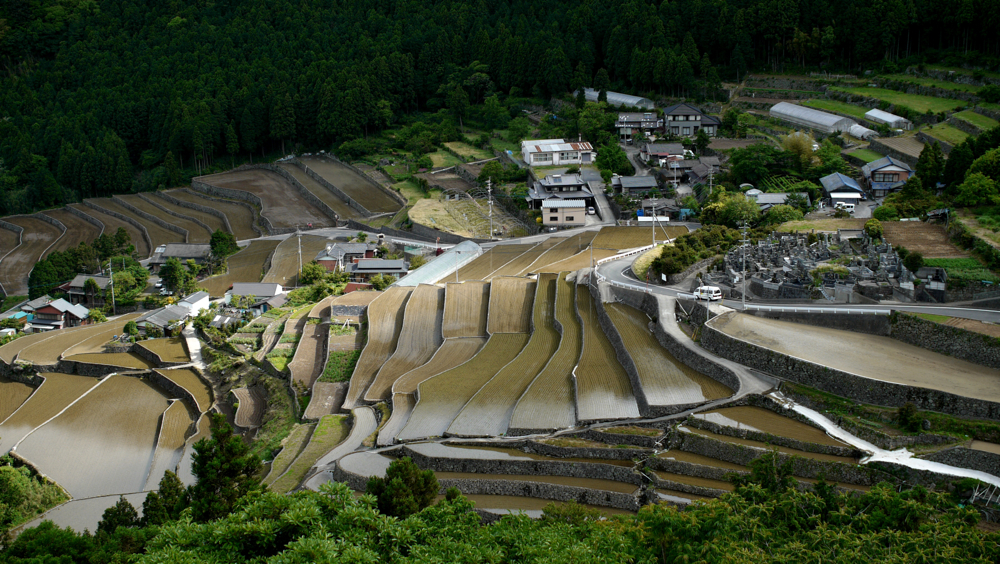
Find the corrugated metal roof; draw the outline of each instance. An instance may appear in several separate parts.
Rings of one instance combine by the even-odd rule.
[[[639,97],[617,92],[607,91],[606,94],[608,104],[612,106],[640,107],[646,109],[653,109],[655,106],[653,101],[647,98]],[[599,91],[591,88],[584,88],[585,97],[588,101],[597,102],[599,97]]]
[[[420,284],[433,283],[453,273],[463,265],[475,259],[483,253],[483,249],[473,241],[463,241],[422,266],[416,269],[400,279],[393,285],[400,286],[414,287]]]
[[[853,125],[858,125],[853,120],[799,105],[784,102],[773,105],[769,112],[772,117],[807,127],[827,132],[846,131]]]

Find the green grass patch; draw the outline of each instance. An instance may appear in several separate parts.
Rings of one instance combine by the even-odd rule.
[[[989,117],[978,113],[970,109],[954,114],[955,117],[973,125],[981,130],[987,130],[1000,125],[1000,122]]]
[[[661,431],[654,429],[631,426],[620,426],[618,427],[611,427],[600,429],[598,430],[602,432],[622,435],[655,437],[660,435]]]
[[[519,143],[509,141],[505,138],[499,138],[495,137],[491,139],[491,144],[493,148],[499,151],[511,151],[516,158],[520,158],[520,147]]]
[[[974,281],[986,281],[994,283],[1000,283],[1000,277],[989,270],[974,258],[937,258],[933,259],[925,259],[924,265],[930,267],[943,268],[946,272],[949,280]]]
[[[407,180],[392,185],[392,188],[396,190],[407,199],[410,204],[412,204],[421,199],[428,197],[428,193],[423,190],[412,180]]]
[[[270,460],[281,447],[281,442],[286,438],[297,424],[290,391],[285,381],[262,373],[256,380],[243,383],[248,387],[256,383],[264,386],[267,391],[267,406],[262,425],[258,431],[251,447],[251,452],[259,456],[263,460]]]
[[[892,104],[901,105],[918,112],[923,113],[929,110],[936,113],[949,111],[965,105],[963,101],[904,93],[886,89],[865,87],[846,88],[834,87],[832,90],[874,98],[888,102]]]
[[[431,159],[434,168],[450,167],[462,164],[462,161],[454,155],[444,150],[439,150],[429,154],[428,155]]]
[[[334,351],[330,352],[329,359],[322,375],[320,376],[319,381],[324,382],[345,382],[349,381],[359,359],[361,352],[359,349],[352,351]]]
[[[24,301],[28,299],[28,296],[7,296],[0,303],[0,312],[5,312],[10,309]]]
[[[345,415],[327,415],[322,417],[315,427],[308,442],[295,459],[287,466],[287,470],[281,475],[276,475],[276,479],[269,484],[271,490],[278,493],[288,493],[297,487],[306,476],[309,470],[317,461],[345,439],[349,434],[350,426]]]
[[[895,74],[891,75],[887,75],[883,78],[924,86],[957,91],[975,93],[979,91],[981,87],[968,84],[963,84],[927,77],[919,77],[902,74]]]
[[[68,498],[60,487],[9,455],[5,455],[0,458],[0,473],[5,477],[0,481],[4,486],[3,494],[9,494],[10,498],[5,505],[5,518],[10,520],[3,524],[12,528],[29,521],[55,506],[65,502]]]
[[[489,152],[466,143],[458,142],[448,142],[443,145],[450,149],[464,158],[471,160],[477,160],[488,159],[493,157],[492,153]]]
[[[301,336],[300,334],[290,334],[288,335],[284,335],[279,339],[279,343],[299,343]]]
[[[857,118],[862,119],[868,110],[862,107],[835,100],[817,99],[803,101],[802,105],[825,111],[837,112],[852,116]]]
[[[970,136],[963,131],[946,123],[939,123],[923,131],[937,139],[944,141],[954,146],[960,144]]]
[[[560,438],[544,439],[540,440],[540,442],[553,446],[565,448],[611,448],[611,445],[604,443],[583,439],[567,437],[558,437]]]
[[[942,315],[923,313],[915,313],[916,316],[929,321],[942,324],[948,321],[952,317]]]
[[[396,164],[390,165],[383,167],[386,173],[393,177],[394,180],[401,180],[409,176],[411,173],[407,164],[403,163],[398,163]]]
[[[283,442],[281,450],[277,455],[272,462],[270,471],[263,483],[270,485],[287,469],[303,450],[310,437],[313,427],[312,425],[296,425]]]
[[[884,157],[882,155],[870,149],[859,149],[849,153],[849,154],[861,159],[868,163],[873,162]]]

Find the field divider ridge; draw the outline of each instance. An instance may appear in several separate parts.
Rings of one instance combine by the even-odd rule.
[[[151,238],[145,226],[134,219],[118,212],[102,207],[86,199],[81,202],[86,206],[121,220],[130,224],[137,228],[142,234],[150,250],[151,254],[156,247],[153,246]]]
[[[286,229],[278,230],[274,228],[270,221],[264,214],[264,208],[263,201],[256,195],[247,191],[221,187],[204,182],[198,179],[207,179],[208,175],[191,179],[191,189],[205,195],[220,199],[243,201],[252,205],[260,211],[254,215],[264,229],[253,229],[264,235],[264,230],[269,235],[274,235],[294,232],[294,229]],[[260,168],[259,166],[243,165],[226,172],[237,172]]]
[[[272,165],[268,165],[267,169],[277,174],[286,180],[299,191],[304,199],[318,208],[325,214],[334,220],[334,226],[340,222],[340,216],[333,209],[314,194],[289,172],[278,166]]]
[[[342,190],[301,162],[296,156],[286,162],[288,162],[303,169],[305,174],[330,191],[339,198],[343,199],[348,206],[369,218],[376,215],[349,196]]]
[[[149,220],[166,229],[183,235],[185,244],[189,242],[189,234],[187,230],[175,225],[137,208],[130,203],[121,198],[116,195],[111,196],[112,201],[141,217]]]
[[[139,193],[137,196],[160,210],[172,216],[182,219],[188,220],[206,229],[209,233],[213,233],[213,229],[200,220],[192,216],[183,215],[168,209],[156,202],[145,194]]]
[[[0,265],[2,261],[19,247],[23,244],[23,228],[19,226],[0,219],[0,228],[4,228],[13,231],[18,234],[18,244],[2,257],[0,257]],[[0,293],[4,298],[8,295],[1,282],[0,285]]]
[[[110,379],[117,374],[112,373],[104,377],[99,378],[97,384],[96,384],[87,390],[57,413],[45,421],[35,427],[30,431],[24,435],[11,447],[10,452],[12,453],[16,452],[17,446],[38,429],[44,426],[54,420],[104,383],[110,380]]]
[[[103,235],[106,230],[105,224],[97,218],[89,215],[77,209],[67,205],[63,209],[72,214],[94,225],[100,229],[99,235],[97,236]]]
[[[65,236],[68,231],[67,227],[60,221],[52,217],[44,215],[45,214],[39,212],[30,215],[29,217],[35,218],[51,224],[61,230],[62,234],[57,238],[42,252],[41,257],[45,257],[61,238]]]

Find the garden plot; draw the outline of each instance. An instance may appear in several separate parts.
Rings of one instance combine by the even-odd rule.
[[[457,272],[457,279],[461,281],[470,280],[488,280],[491,274],[524,253],[534,248],[536,244],[504,244],[495,246],[467,264],[461,267]],[[445,277],[437,282],[448,282],[451,277]]]
[[[886,240],[895,247],[904,246],[908,251],[921,253],[926,258],[952,258],[969,257],[968,253],[957,248],[950,242],[943,226],[922,222],[887,222],[882,223]]]
[[[7,295],[28,295],[28,277],[35,264],[46,255],[48,250],[63,234],[61,230],[53,225],[37,218],[22,216],[14,216],[3,218],[8,222],[22,227],[21,243],[0,260],[0,283]]]
[[[343,220],[352,219],[361,219],[365,217],[364,215],[350,207],[347,202],[319,183],[311,177],[302,169],[297,166],[286,163],[277,165],[288,172],[306,188],[311,193],[328,206]]]
[[[57,220],[64,224],[67,230],[56,242],[51,251],[62,251],[78,247],[81,242],[89,245],[101,235],[101,229],[93,224],[64,209],[57,209],[43,212],[47,216]],[[4,252],[0,251],[0,257]],[[109,237],[114,234],[108,233]]]
[[[690,404],[724,398],[732,395],[733,391],[726,386],[688,367],[673,357],[659,342],[648,328],[649,318],[642,312],[623,304],[606,304],[606,311],[620,335],[625,347],[636,366],[642,390],[648,403],[653,406]]]
[[[327,238],[313,235],[302,235],[301,238],[292,235],[283,241],[276,247],[270,268],[260,282],[267,283],[277,283],[287,287],[298,286],[298,279],[300,255],[300,238],[301,240],[301,264],[306,265],[316,257],[318,253],[324,249],[329,241]]]
[[[914,158],[918,158],[925,144],[914,136],[901,136],[899,137],[880,138],[878,142],[909,156]]]
[[[531,278],[499,277],[492,280],[491,284],[487,333],[491,334],[502,333],[531,333],[532,306],[537,283]]]
[[[141,231],[135,226],[114,216],[103,213],[81,204],[69,204],[68,207],[72,207],[100,221],[105,226],[104,233],[110,236],[114,235],[119,228],[124,228],[130,237],[131,244],[135,246],[136,253],[140,259],[149,257],[152,251]]]
[[[326,415],[320,419],[305,446],[291,464],[270,485],[271,490],[280,493],[287,493],[293,490],[305,479],[306,475],[317,461],[346,439],[350,430],[347,417],[343,415]]]
[[[474,160],[482,160],[494,158],[494,155],[490,152],[459,141],[454,142],[447,142],[442,144],[464,158]]]
[[[946,356],[887,337],[867,335],[829,328],[728,313],[711,322],[713,327],[726,334],[749,343],[834,369],[872,379],[936,390],[995,402],[1000,401],[1000,371]]]
[[[210,242],[211,233],[205,228],[188,218],[180,218],[172,215],[160,209],[148,201],[135,194],[130,195],[123,195],[117,196],[139,210],[158,218],[172,225],[185,229],[188,233],[188,243],[197,244],[206,244]]]
[[[597,235],[597,231],[588,231],[566,238],[550,238],[549,241],[559,241],[556,245],[548,249],[534,261],[517,274],[541,272],[549,272],[558,274],[559,271],[554,271],[547,268],[548,266],[565,260],[587,249]]]
[[[371,180],[362,176],[343,164],[322,158],[302,157],[301,161],[307,166],[369,211],[375,213],[397,212],[402,206],[394,199],[373,184]]]
[[[277,345],[271,351],[264,356],[278,372],[284,372],[294,356],[297,346],[305,329],[308,319],[303,315],[307,312],[301,310],[292,313],[283,325],[283,331]]]
[[[112,200],[111,198],[93,198],[86,201],[94,204],[104,209],[118,213],[122,215],[133,219],[145,227],[150,237],[151,243],[154,248],[170,243],[185,243],[184,235],[165,228],[158,224],[150,220],[143,218]]]
[[[132,313],[102,324],[81,326],[65,330],[58,330],[47,335],[52,338],[41,340],[36,344],[23,348],[18,354],[17,359],[31,362],[36,365],[54,365],[64,356],[85,353],[93,353],[103,351],[103,345],[109,341],[114,336],[122,333],[127,322],[138,317],[141,313]]]
[[[301,193],[283,177],[271,171],[258,169],[243,170],[201,177],[197,180],[213,186],[248,192],[259,197],[263,205],[262,215],[268,219],[274,228],[294,228],[311,224],[315,227],[326,227],[335,226],[335,221],[305,199]]]
[[[208,226],[210,235],[216,231],[229,232],[222,219],[215,215],[202,211],[178,205],[173,203],[162,197],[160,191],[145,195],[158,205],[166,209],[184,216],[198,220]],[[204,227],[199,226],[199,230],[204,230]]]
[[[144,487],[155,449],[160,416],[169,405],[168,399],[155,387],[143,379],[121,376],[111,376],[55,418],[33,432],[18,445],[17,452],[77,498],[141,491]]]
[[[186,349],[185,339],[182,337],[173,337],[171,338],[149,339],[138,343],[139,346],[155,354],[160,358],[161,362],[170,363],[186,363],[191,362]]]
[[[213,297],[221,297],[230,289],[234,282],[256,282],[260,280],[265,264],[280,242],[275,240],[254,240],[250,245],[227,259],[228,269],[226,273],[221,275],[207,278],[199,282],[199,287],[207,291]]]
[[[362,397],[382,366],[390,357],[396,348],[403,322],[406,303],[410,297],[413,288],[391,287],[369,305],[367,312],[368,322],[368,342],[363,350],[351,379],[344,405],[344,409],[353,409]]]
[[[722,425],[737,428],[759,431],[777,436],[786,437],[805,442],[833,446],[846,447],[848,445],[826,434],[824,430],[790,418],[779,415],[772,411],[758,407],[746,406],[724,408],[695,414],[692,417],[713,422]]]
[[[212,208],[225,214],[233,231],[234,236],[239,240],[253,239],[260,236],[252,227],[256,220],[253,208],[248,204],[231,201],[207,198],[185,189],[179,189],[166,192],[171,196],[179,200]]]
[[[153,460],[143,490],[155,490],[166,471],[175,471],[183,453],[187,433],[194,422],[186,407],[182,401],[174,401],[164,412],[161,418]]]
[[[135,370],[145,370],[154,368],[154,364],[135,353],[128,352],[124,353],[92,353],[78,354],[66,357],[65,360],[79,363],[103,365]]]
[[[397,345],[393,354],[379,370],[374,380],[363,397],[368,401],[377,401],[389,399],[392,387],[397,378],[429,361],[443,341],[441,329],[445,297],[445,289],[437,286],[422,284],[414,289],[405,307],[405,313]]]
[[[190,368],[178,368],[166,370],[158,369],[154,371],[189,392],[193,397],[197,403],[196,409],[200,412],[206,412],[213,405],[211,388],[195,370]]]
[[[288,365],[293,385],[299,384],[310,390],[313,384],[324,371],[324,351],[323,340],[327,339],[327,327],[316,323],[311,323],[307,321],[303,329],[300,340],[296,348],[293,359]]]
[[[444,338],[486,336],[489,306],[490,284],[483,282],[446,283],[446,291],[442,327],[442,334]]]
[[[646,246],[653,244],[653,238],[660,242],[673,239],[689,232],[685,226],[664,225],[653,227],[638,227],[614,226],[602,228],[592,244],[595,249],[608,249],[623,250]]]
[[[40,376],[44,378],[43,384],[10,416],[0,424],[0,454],[5,454],[25,436],[38,426],[46,422],[99,383],[97,378],[57,373],[41,373]]]
[[[25,384],[0,377],[0,423],[8,417],[22,405],[31,395],[35,389]]]
[[[566,272],[560,274],[556,286],[554,317],[561,325],[563,330],[558,348],[541,371],[518,401],[511,416],[509,428],[527,430],[551,430],[571,427],[577,422],[575,413],[573,371],[580,357],[582,346],[581,326],[575,312],[575,294],[577,290],[575,283],[566,281]]]
[[[559,347],[560,335],[553,324],[556,283],[556,274],[541,274],[538,280],[533,309],[533,331],[527,345],[516,358],[485,384],[465,406],[448,429],[448,434],[462,436],[498,436],[506,433],[515,405],[529,385],[545,366]]]
[[[597,319],[596,306],[586,288],[576,288],[576,307],[582,321],[583,337],[583,348],[579,363],[575,371],[577,394],[577,417],[582,421],[604,420],[639,417],[639,412],[628,375],[617,359],[616,351],[604,333]]]
[[[417,403],[406,425],[396,438],[402,440],[409,440],[444,435],[449,426],[467,402],[474,396],[477,391],[518,355],[527,343],[529,336],[522,333],[494,334],[479,353],[472,359],[464,364],[426,380],[418,386]]]
[[[235,424],[240,427],[245,428],[255,428],[261,426],[267,405],[267,397],[266,390],[261,386],[256,386],[249,388],[238,388],[231,390],[238,404],[235,416]]]
[[[315,427],[314,425],[308,424],[296,425],[289,434],[282,442],[282,448],[272,461],[269,472],[262,482],[268,486],[272,485],[275,480],[286,471],[302,451],[305,447]]]
[[[542,242],[495,271],[490,275],[491,277],[508,276],[517,276],[522,274],[528,266],[532,264],[550,249],[566,241],[566,238],[552,237]]]

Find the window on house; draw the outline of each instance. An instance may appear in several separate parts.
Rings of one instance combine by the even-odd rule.
[[[552,160],[552,153],[536,153],[533,158],[533,162],[546,162]]]
[[[566,216],[565,219],[567,221],[574,221],[574,216]]]
[[[550,216],[550,222],[558,222],[559,220],[558,216]]]
[[[679,128],[675,126],[676,127],[671,127],[671,132],[676,135],[679,133]]]
[[[574,160],[579,158],[579,154],[576,152],[563,152],[559,155],[560,160]]]
[[[893,182],[897,181],[898,177],[897,173],[873,173],[873,181],[878,182]]]
[[[691,131],[691,128],[689,127],[685,127],[684,126],[682,135],[690,135]]]

